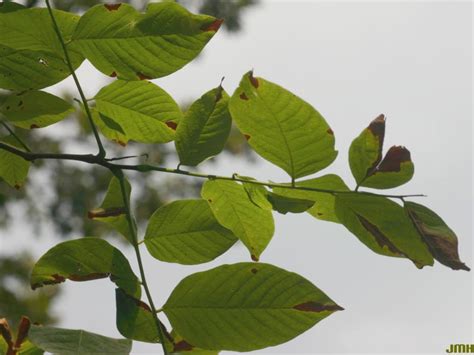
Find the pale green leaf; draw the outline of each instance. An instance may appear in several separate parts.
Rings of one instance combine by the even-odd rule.
[[[177,127],[175,145],[182,165],[195,166],[206,159],[219,154],[222,150],[230,133],[232,121],[228,109],[228,104],[229,98],[226,92],[220,87],[211,90],[206,93],[199,99],[192,104]]]
[[[179,200],[159,208],[152,216],[149,221],[145,236],[145,245],[152,256],[162,261],[179,263],[188,265],[209,262],[224,253],[236,242],[237,238],[228,230],[220,225],[214,216],[206,200]]]
[[[343,193],[336,196],[336,213],[341,223],[363,243],[372,250],[377,253],[382,255],[408,258],[419,268],[433,265],[433,258],[427,246],[400,205],[386,198],[364,193]]]
[[[25,9],[8,6],[0,7],[0,66],[0,88],[18,91],[38,89],[53,85],[70,75],[70,71],[64,59],[64,54],[59,41],[52,25],[51,19],[46,8],[37,8]],[[66,42],[70,40],[73,32],[79,20],[79,16],[62,11],[54,10],[54,14],[62,35]],[[82,63],[83,57],[74,51],[69,52],[74,70]],[[3,7],[10,10],[2,11]]]
[[[240,263],[232,265],[224,265],[211,270],[193,274],[183,279],[173,291],[163,308],[174,329],[190,343],[201,348],[214,350],[250,351],[280,344],[290,340],[310,328],[318,322],[341,308],[315,286],[303,277],[268,264],[258,263]]]
[[[119,287],[131,295],[139,298],[141,293],[140,282],[133,272],[128,261],[122,253],[103,239],[90,237],[67,241],[58,244],[41,257],[35,265],[32,271],[30,282],[33,289],[47,285],[60,283],[68,279],[72,281],[85,281],[99,279],[108,277]]]
[[[352,173],[358,186],[368,187],[382,189],[394,188],[407,182],[413,177],[414,171],[414,166],[411,160],[410,152],[406,148],[398,146],[394,146],[390,148],[384,158],[382,159],[383,144],[385,131],[385,119],[384,115],[380,115],[370,123],[352,143],[349,150],[349,162]]]
[[[42,91],[28,91],[21,94],[13,94],[5,96],[0,96],[0,112],[9,122],[18,127],[26,129],[42,128],[58,122],[62,120],[74,112],[74,109],[71,104],[56,96]]]
[[[168,142],[174,139],[176,123],[181,119],[182,114],[176,102],[162,89],[149,81],[136,81],[132,82],[117,80],[99,91],[95,98],[96,102],[96,110],[101,114],[103,122],[99,127],[106,125],[109,131],[103,133],[108,139],[111,135],[110,130],[116,131],[118,135],[114,139],[123,144],[131,140],[144,143],[159,143]]]
[[[261,254],[270,242],[274,232],[274,223],[271,211],[265,210],[254,204],[249,198],[243,186],[233,181],[211,180],[204,183],[201,193],[202,197],[207,200],[212,210],[214,215],[221,225],[230,230],[241,240],[248,249],[253,260],[258,260]]]
[[[170,2],[148,4],[146,13],[141,14],[131,6],[127,4],[97,5],[88,10],[81,18],[73,37],[70,47],[80,52],[99,70],[106,75],[115,76],[126,80],[151,79],[165,76],[176,71],[194,59],[216,32],[221,22],[210,16],[204,15],[194,15],[178,4]]]
[[[234,93],[230,101],[229,108],[232,116],[241,132],[246,136],[251,147],[261,156],[285,170],[294,179],[312,174],[330,165],[338,155],[334,148],[335,141],[333,133],[321,114],[305,101],[278,85],[260,78],[253,78],[251,71],[243,76],[239,86]]]
[[[104,354],[122,355],[129,354],[132,347],[132,342],[127,339],[117,339],[111,338],[81,330],[77,330],[57,328],[32,325],[29,331],[29,339],[36,345],[47,352],[52,354],[63,355],[106,355]]]
[[[147,304],[139,300],[128,295],[120,289],[116,289],[116,324],[120,334],[129,339],[153,343],[159,343],[159,338],[158,329],[151,310]]]
[[[90,219],[102,222],[108,224],[120,233],[133,245],[135,242],[131,233],[126,214],[126,209],[124,205],[123,197],[121,191],[120,182],[114,175],[110,182],[103,201],[99,208],[89,211],[88,216]],[[125,178],[125,189],[127,193],[127,199],[130,200],[131,186],[129,182]]]
[[[23,186],[29,171],[30,163],[22,158],[14,154],[2,149],[0,152],[0,179],[2,179],[9,185],[14,188],[19,189]],[[15,137],[10,135],[6,137],[1,139],[0,141],[9,145],[22,149],[21,145],[16,141]]]
[[[467,271],[471,270],[459,259],[458,246],[458,239],[456,235],[451,229],[435,212],[420,204],[408,201],[404,203],[405,210],[412,221],[416,229],[428,247],[434,258],[439,262],[455,270],[461,269]]]
[[[306,212],[319,219],[339,223],[335,210],[335,197],[332,193],[304,190],[300,190],[288,188],[281,188],[277,187],[272,190],[279,195],[313,201],[314,205]],[[338,191],[349,191],[349,189],[342,179],[338,176],[333,174],[329,174],[317,178],[296,182],[296,187],[319,189]],[[286,185],[289,187],[292,185],[288,184]]]

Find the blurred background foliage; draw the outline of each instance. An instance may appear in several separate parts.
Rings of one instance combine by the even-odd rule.
[[[28,220],[38,237],[46,227],[53,230],[55,236],[62,239],[80,236],[94,236],[117,237],[106,225],[88,220],[87,211],[98,206],[106,190],[111,176],[109,172],[103,169],[96,169],[89,166],[54,160],[35,162],[26,186],[19,190],[14,190],[4,183],[0,182],[0,234],[2,239],[8,237],[4,232],[15,220],[15,215],[20,211],[24,216],[17,219]],[[29,274],[34,262],[33,257],[25,251],[18,250],[0,254],[0,318],[5,317],[15,327],[22,315],[29,316],[33,321],[51,325],[60,320],[52,311],[53,302],[60,294],[59,288],[54,286],[34,291],[29,288]],[[165,202],[178,198],[190,198],[199,196],[200,182],[174,176],[158,176],[151,174],[130,174],[130,179],[134,187],[133,201],[134,210],[138,223],[143,227],[153,212]],[[67,140],[66,145],[62,136],[49,135],[39,131],[29,131],[15,128],[15,133],[25,141],[33,151],[57,153],[66,151],[69,146],[84,147],[84,153],[92,150],[95,144],[87,121],[79,109],[73,118],[68,119]],[[192,12],[204,13],[224,19],[224,30],[237,34],[242,27],[242,17],[246,10],[256,5],[259,0],[177,0]],[[177,161],[173,145],[147,145],[130,143],[127,147],[127,155],[132,154],[139,156],[141,161],[151,164],[162,165],[170,165],[169,161]],[[225,149],[227,153],[245,159],[252,159],[251,153],[241,134],[233,127]],[[111,1],[89,0],[52,0],[56,9],[80,13],[97,4]],[[109,157],[122,156],[123,148],[103,139]],[[149,1],[141,0],[123,0],[139,9],[143,10]],[[29,7],[44,6],[44,0],[26,0],[21,2]],[[76,92],[63,92],[63,98],[72,102]],[[0,137],[8,134],[4,127],[0,127]],[[191,102],[180,103],[184,112]]]

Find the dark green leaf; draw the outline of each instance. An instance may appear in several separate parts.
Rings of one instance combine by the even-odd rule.
[[[229,97],[220,85],[219,87],[211,90],[204,94],[201,98],[194,102],[179,123],[176,133],[175,145],[182,165],[195,166],[206,159],[220,153],[223,149],[230,132],[232,123],[228,108]]]
[[[51,249],[38,260],[33,269],[30,281],[33,289],[47,285],[60,283],[68,279],[72,281],[85,281],[99,279],[109,277],[111,281],[131,295],[139,298],[141,293],[140,283],[138,279],[134,274],[128,261],[122,253],[117,249],[104,240],[97,238],[89,237],[64,242],[57,245]]]
[[[30,163],[22,158],[14,154],[2,149],[0,152],[0,178],[4,180],[8,184],[12,187],[19,189],[22,187],[25,181],[30,167]],[[22,148],[20,145],[12,135],[11,135],[1,139],[1,143],[2,142],[20,149]]]
[[[404,206],[407,213],[421,237],[427,245],[432,254],[437,261],[455,270],[463,269],[467,271],[471,270],[459,259],[458,246],[458,240],[456,235],[436,213],[423,205],[412,202],[405,202]]]
[[[251,71],[243,76],[239,86],[234,93],[230,101],[229,109],[239,129],[247,138],[250,145],[261,156],[285,170],[293,178],[297,178],[312,174],[330,165],[338,155],[334,148],[335,141],[333,133],[323,117],[310,105],[295,95],[280,86],[260,78],[253,78]]]
[[[99,70],[106,75],[115,76],[126,80],[151,79],[165,76],[174,72],[193,60],[217,31],[221,22],[212,17],[204,15],[193,15],[184,8],[173,2],[161,2],[148,5],[146,13],[141,14],[128,4],[104,5],[96,5],[86,12],[81,18],[73,37],[70,47],[82,53]]]
[[[408,258],[419,268],[428,265],[433,265],[433,258],[426,245],[418,234],[402,207],[396,203],[386,198],[362,193],[343,193],[336,196],[336,202],[335,206],[337,215],[341,223],[351,232],[359,238],[359,240],[375,252],[382,255]]]
[[[33,325],[29,332],[29,337],[32,343],[43,349],[49,353],[61,355],[99,355],[112,354],[117,355],[130,353],[132,346],[132,342],[127,339],[117,339],[111,338],[81,330],[64,329],[51,327],[37,326]]]
[[[211,270],[190,275],[181,281],[172,293],[163,308],[174,329],[193,345],[206,349],[244,351],[250,351],[280,344],[286,342],[302,333],[335,311],[342,309],[315,286],[303,277],[268,264],[258,263],[240,263],[232,265],[224,265]]]
[[[145,235],[145,243],[150,254],[161,261],[185,264],[196,264],[209,262],[225,252],[236,242],[237,238],[228,230],[220,225],[214,216],[206,200],[181,200],[173,202],[158,209],[151,217]]]
[[[211,180],[204,183],[201,193],[202,197],[207,200],[216,218],[222,226],[232,231],[234,235],[240,239],[248,249],[251,255],[252,259],[257,260],[272,238],[274,231],[274,223],[272,213],[257,206],[250,200],[243,186],[233,181]]]

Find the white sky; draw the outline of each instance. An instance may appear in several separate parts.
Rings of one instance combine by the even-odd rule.
[[[255,74],[282,85],[315,106],[325,117],[335,133],[339,155],[335,163],[322,173],[339,173],[350,186],[354,185],[347,162],[347,150],[352,140],[379,112],[387,115],[386,148],[394,144],[408,146],[415,162],[416,174],[410,183],[396,190],[400,193],[424,193],[430,196],[420,201],[438,212],[459,236],[461,259],[472,267],[472,6],[469,2],[428,2],[288,1],[269,1],[245,13],[244,31],[237,35],[219,33],[210,43],[199,60],[167,78],[155,81],[180,101],[196,98],[217,84],[222,76],[226,77],[224,85],[229,92],[233,91],[243,73],[254,67]],[[298,338],[281,346],[260,351],[267,354],[288,353],[441,353],[452,343],[472,343],[472,273],[451,270],[439,264],[419,271],[407,260],[384,257],[374,254],[340,225],[322,222],[306,215],[276,215],[276,234],[261,260],[299,273],[313,282],[346,310],[332,315]],[[103,280],[84,283],[65,282],[65,294],[55,309],[63,318],[62,327],[85,329],[106,335],[119,337],[115,324],[114,284]],[[162,263],[145,256],[145,265],[157,304],[162,304],[178,281],[188,274],[222,264],[248,260],[247,252],[239,246],[213,263],[190,267]],[[276,181],[288,180],[283,171],[260,159],[256,166],[229,158],[217,166],[202,167],[206,171],[230,175],[235,172]],[[78,72],[89,98],[103,85],[103,77],[85,63]],[[4,241],[7,247],[34,240],[34,232],[20,225],[15,228],[16,241]],[[135,342],[133,354],[158,353],[159,347]],[[47,236],[37,243],[36,252],[40,256],[56,243]],[[59,85],[52,89],[57,92],[63,86]],[[126,254],[134,260],[130,249]]]

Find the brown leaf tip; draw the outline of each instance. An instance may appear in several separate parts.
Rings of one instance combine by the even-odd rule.
[[[166,125],[173,130],[176,130],[178,125],[177,124],[177,123],[172,121],[168,121],[167,120]]]
[[[259,82],[258,79],[257,79],[253,76],[253,72],[252,70],[249,74],[249,78],[251,85],[255,87],[256,88],[260,87],[259,86]]]
[[[92,210],[88,212],[88,218],[90,219],[99,218],[114,217],[126,214],[126,209],[123,207],[116,207],[114,208],[110,208],[106,209],[100,208]]]
[[[260,259],[256,256],[252,254],[251,255],[251,259],[256,262],[260,261],[258,260]]]
[[[205,25],[201,28],[204,31],[212,31],[217,32],[221,26],[224,21],[224,19],[215,19],[212,23]]]
[[[31,324],[31,322],[29,318],[24,316],[22,316],[19,327],[18,328],[17,337],[15,343],[15,348],[20,349],[21,346],[24,341],[27,337]]]
[[[381,114],[375,118],[369,125],[368,128],[375,136],[379,137],[381,144],[383,141],[385,130],[385,124],[386,120],[385,115]]]
[[[401,169],[401,163],[411,161],[411,155],[408,149],[402,146],[392,146],[388,151],[380,164],[377,168],[377,171],[384,172],[399,172]]]
[[[121,5],[120,3],[116,4],[104,4],[104,7],[109,11],[115,11],[119,9]]]
[[[250,140],[251,136],[247,134],[244,134],[245,139],[248,141]]]
[[[184,340],[182,340],[174,344],[173,352],[190,351],[192,351],[194,348],[195,347]]]
[[[301,304],[295,305],[293,308],[300,311],[309,312],[316,312],[316,313],[325,311],[329,311],[331,312],[344,310],[345,309],[335,303],[333,304],[322,304],[317,302],[311,301],[310,301]]]
[[[334,135],[334,133],[332,129],[330,128],[328,128],[327,131],[328,134],[333,135]]]
[[[31,124],[30,127],[30,129],[36,129],[41,128],[39,126],[35,124]]]
[[[152,78],[140,72],[138,72],[137,75],[140,80],[151,80]]]
[[[117,77],[117,74],[114,70],[109,76],[113,78]]]

